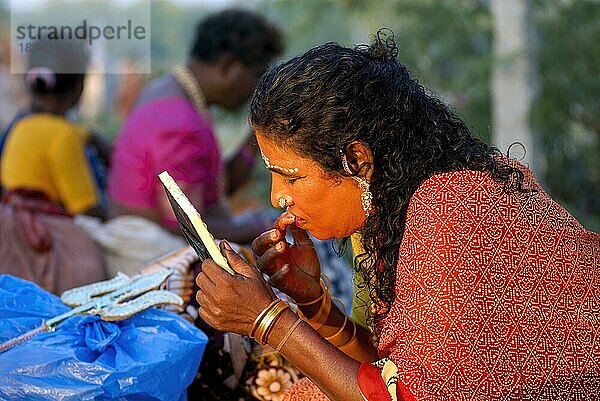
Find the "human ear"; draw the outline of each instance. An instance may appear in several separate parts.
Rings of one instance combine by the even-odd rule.
[[[345,156],[351,174],[356,175],[370,181],[373,171],[373,154],[369,146],[362,142],[358,141],[354,141],[347,145],[343,153]]]

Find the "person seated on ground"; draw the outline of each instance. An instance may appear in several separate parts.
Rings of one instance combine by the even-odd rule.
[[[101,196],[94,168],[89,157],[93,150],[96,157],[102,154],[95,145],[99,142],[89,131],[67,120],[66,113],[80,102],[87,65],[87,55],[82,45],[73,42],[66,54],[67,46],[53,46],[53,52],[33,49],[29,56],[28,67],[24,79],[31,96],[29,107],[18,113],[0,140],[0,184],[5,192],[0,207],[0,272],[12,274],[33,281],[48,290],[57,293],[69,288],[105,279],[105,269],[100,251],[87,235],[73,222],[72,215],[85,214],[102,217]],[[40,49],[50,45],[42,40],[38,44]]]
[[[126,120],[116,141],[109,179],[108,193],[113,205],[112,216],[133,215],[140,216],[179,233],[176,221],[157,176],[163,170],[168,170],[199,211],[215,237],[227,237],[240,244],[247,244],[265,228],[259,221],[241,222],[234,220],[225,203],[225,194],[231,193],[249,174],[255,159],[255,150],[248,141],[244,144],[237,155],[226,166],[222,160],[208,108],[214,104],[232,112],[246,103],[257,81],[273,58],[282,53],[282,40],[278,29],[260,16],[248,11],[232,9],[213,14],[199,22],[191,49],[189,62],[152,82],[143,90],[133,110]]]
[[[232,276],[208,259],[197,276],[199,315],[217,329],[248,335],[277,349],[311,379],[294,385],[288,395],[289,400],[399,400],[591,398],[598,393],[600,342],[598,331],[600,300],[596,295],[600,273],[600,236],[587,230],[545,193],[527,166],[502,156],[499,151],[471,135],[465,123],[419,84],[398,60],[393,36],[380,31],[372,45],[347,48],[334,43],[323,44],[274,68],[261,78],[251,103],[250,120],[272,179],[271,202],[287,206],[274,228],[255,239],[254,248],[259,257],[256,267],[245,262],[223,241],[220,248],[237,274]],[[357,295],[369,304],[366,329],[339,311],[320,280],[320,265],[306,231],[318,238],[340,238],[359,233],[364,253],[355,257],[355,268],[363,278],[363,290]],[[289,295],[300,306],[297,314],[274,294],[271,285]],[[290,229],[295,241],[284,241],[285,230]],[[261,273],[271,276],[268,284]]]

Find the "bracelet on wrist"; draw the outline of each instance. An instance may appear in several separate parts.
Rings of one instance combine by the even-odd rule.
[[[249,337],[254,338],[255,338],[255,332],[257,329],[261,321],[269,310],[278,302],[278,299],[275,299],[266,307],[261,311],[254,321],[252,325],[251,329],[249,333]]]
[[[332,300],[338,301],[339,305],[340,305],[340,309],[344,316],[344,320],[343,323],[337,332],[329,336],[324,337],[334,345],[339,347],[349,342],[351,339],[341,344],[337,344],[335,340],[343,333],[348,322],[349,321],[353,326],[353,337],[356,333],[356,327],[353,321],[349,317],[346,310],[345,306],[342,300],[337,297],[333,297]]]
[[[343,344],[337,346],[339,349],[343,351],[351,346],[355,341],[357,337],[357,328],[355,322],[350,319],[349,319],[353,326],[353,334],[351,338]]]
[[[321,305],[317,313],[309,319],[305,316],[301,310],[298,311],[299,316],[310,324],[317,331],[322,328],[325,324],[330,314],[331,308],[331,298],[329,292],[325,292],[321,302]]]
[[[276,349],[277,352],[280,352],[284,345],[301,322],[303,321],[299,316],[298,318],[294,323],[288,330],[282,339],[277,346]]]
[[[280,299],[277,299],[261,312],[255,321],[255,325],[250,332],[250,336],[263,345],[267,344],[268,337],[274,325],[274,323],[284,310],[288,309],[290,305]]]

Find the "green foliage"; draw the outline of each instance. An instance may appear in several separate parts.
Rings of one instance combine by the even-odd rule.
[[[544,145],[543,152],[547,159],[546,183],[552,195],[564,203],[573,214],[580,218],[588,228],[600,230],[600,82],[600,47],[600,2],[592,0],[564,1],[536,0],[534,10],[534,16],[539,38],[539,71],[540,89],[532,114],[532,123],[537,130]]]
[[[463,117],[471,127],[474,134],[485,140],[490,140],[491,102],[489,83],[492,65],[491,49],[492,35],[492,20],[488,7],[477,1],[422,1],[416,2],[405,0],[396,3],[396,14],[400,16],[396,29],[408,66],[422,81],[424,86],[436,91],[456,108],[457,113]]]
[[[464,0],[424,1],[399,0],[371,1],[360,0],[348,1],[306,1],[300,2],[267,0],[259,4],[259,8],[276,21],[287,21],[282,26],[285,31],[290,54],[294,54],[326,41],[335,41],[348,45],[370,42],[370,36],[384,26],[396,32],[401,59],[425,86],[455,106],[457,113],[468,121],[476,135],[488,140],[491,111],[489,81],[491,73],[491,40],[492,22],[488,7],[481,2]]]
[[[169,69],[173,64],[185,62],[186,61],[191,42],[194,36],[194,29],[197,21],[208,14],[209,10],[201,6],[179,5],[167,0],[152,0],[151,5],[151,22],[152,40],[151,44],[152,60],[152,68],[153,74],[159,74]]]

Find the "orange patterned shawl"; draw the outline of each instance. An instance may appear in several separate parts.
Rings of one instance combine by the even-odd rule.
[[[378,327],[380,357],[390,357],[398,369],[398,386],[409,391],[417,401],[491,399],[519,400],[524,399],[589,399],[600,393],[600,241],[599,235],[588,231],[543,191],[529,170],[519,165],[525,174],[525,186],[537,190],[535,195],[505,194],[502,186],[484,172],[465,171],[440,174],[425,181],[410,200],[405,233],[400,248],[396,282],[396,298],[389,313]],[[306,399],[320,399],[321,395],[314,394]],[[310,390],[298,388],[299,394]],[[296,399],[293,389],[289,399]]]

